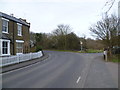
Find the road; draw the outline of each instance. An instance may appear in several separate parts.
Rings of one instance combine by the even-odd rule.
[[[95,54],[83,54],[68,52],[49,51],[45,51],[45,53],[49,54],[49,58],[45,59],[45,60],[29,66],[18,69],[8,72],[4,73],[2,77],[3,81],[3,88],[116,88],[118,87],[117,83],[113,80],[112,76],[109,71],[105,63],[101,58],[102,58],[102,54],[99,53]]]

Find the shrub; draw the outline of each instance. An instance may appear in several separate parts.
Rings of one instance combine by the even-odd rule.
[[[36,52],[41,51],[42,51],[42,46],[36,46]]]

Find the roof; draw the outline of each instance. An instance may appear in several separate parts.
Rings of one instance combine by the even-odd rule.
[[[19,19],[13,16],[11,16],[7,14],[0,12],[0,16],[7,19],[14,21],[18,23],[23,24],[27,26],[30,26],[30,23],[28,23],[21,19]]]

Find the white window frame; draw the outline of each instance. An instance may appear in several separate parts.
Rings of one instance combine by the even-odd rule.
[[[24,41],[22,40],[16,40],[16,44],[19,43],[23,43],[24,45]],[[22,54],[24,53],[16,53],[16,55]],[[16,48],[17,50],[17,45]]]
[[[0,56],[6,56],[10,55],[10,40],[2,39],[0,39]],[[7,49],[8,53],[7,54],[3,54],[2,52],[3,46],[2,48],[3,44],[2,46],[3,41],[8,42],[7,45],[8,43],[8,51]]]
[[[17,32],[18,36],[22,36],[22,24],[18,23],[17,24]],[[19,29],[18,26],[21,26],[21,30],[20,30]],[[19,30],[20,31],[20,32],[19,34]]]
[[[8,24],[9,20],[4,18],[2,18],[2,33],[4,33],[8,34]],[[3,31],[3,20],[6,21],[7,21],[7,31],[5,31],[7,32]]]

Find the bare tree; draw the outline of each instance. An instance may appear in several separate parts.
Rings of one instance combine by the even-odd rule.
[[[103,8],[107,7],[107,9],[105,13],[108,13],[113,6],[116,0],[110,0],[106,1],[106,2]]]
[[[116,41],[118,36],[119,30],[118,31],[118,27],[120,20],[116,17],[118,16],[112,15],[110,16],[106,15],[105,18],[104,18],[100,21],[99,21],[94,25],[90,27],[90,31],[93,32],[94,36],[96,36],[98,38],[103,40],[106,45],[106,46],[111,47],[114,45],[116,45],[117,41]]]
[[[66,41],[67,37],[65,36],[70,33],[72,29],[69,25],[68,25],[61,24],[56,27],[58,28],[54,30],[53,33],[53,34],[58,37],[55,39],[59,39],[57,40],[60,46],[60,47],[64,47],[65,50],[66,48],[67,44],[66,46],[67,42],[66,44],[67,39]]]
[[[35,38],[36,34],[34,32],[30,32],[30,46],[33,47],[34,47],[36,43],[36,39]]]
[[[57,26],[57,29],[56,29],[52,32],[56,35],[66,35],[70,33],[71,31],[71,27],[68,25],[61,24]]]

